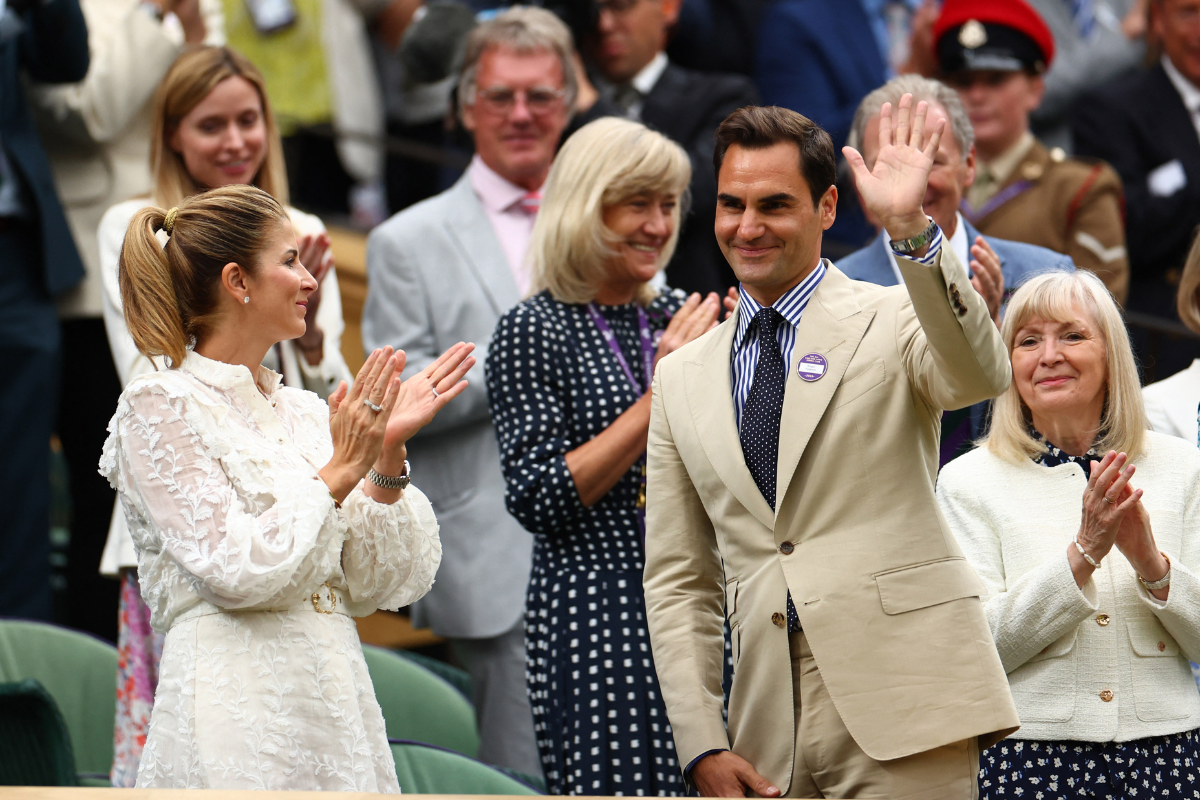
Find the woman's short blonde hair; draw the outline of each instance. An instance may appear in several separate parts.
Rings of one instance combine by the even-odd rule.
[[[261,73],[245,56],[228,47],[205,46],[186,51],[177,58],[160,83],[154,104],[151,144],[151,167],[155,186],[154,201],[161,207],[179,206],[187,198],[210,187],[200,186],[188,173],[182,156],[170,147],[170,140],[183,118],[206,98],[219,83],[231,77],[241,77],[255,87],[260,99],[266,136],[264,162],[251,182],[286,206],[290,200],[280,137]]]
[[[1079,312],[1087,315],[1105,340],[1107,391],[1100,427],[1101,437],[1095,447],[1101,453],[1114,449],[1135,458],[1141,453],[1147,422],[1137,369],[1126,328],[1116,302],[1099,278],[1086,270],[1072,272],[1053,272],[1032,277],[1018,288],[1008,306],[1000,333],[1011,357],[1018,333],[1033,317],[1065,322],[1076,319]],[[1020,396],[1015,380],[995,402],[990,432],[981,442],[999,456],[1015,462],[1034,457],[1046,451],[1043,444],[1030,435],[1031,413]]]
[[[638,123],[618,118],[604,118],[587,124],[567,140],[554,162],[546,182],[542,204],[534,226],[528,255],[531,272],[531,294],[548,289],[553,297],[563,303],[586,303],[592,301],[608,270],[618,239],[603,222],[604,209],[647,191],[677,195],[678,201],[673,212],[674,230],[659,259],[660,271],[674,254],[692,170],[686,152],[678,144]],[[648,282],[639,288],[636,296],[644,305],[657,295]]]
[[[1200,310],[1197,292],[1200,288],[1200,234],[1194,238],[1186,260],[1177,294],[1177,310],[1180,318],[1187,327],[1194,332],[1200,333]]]

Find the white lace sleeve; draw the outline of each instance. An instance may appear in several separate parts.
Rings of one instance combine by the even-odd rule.
[[[442,553],[438,525],[430,501],[414,486],[409,486],[397,502],[389,505],[374,501],[363,493],[360,485],[343,502],[343,515],[350,527],[342,551],[342,564],[352,603],[356,606],[395,609],[408,605],[425,595],[432,586]]]
[[[146,383],[126,391],[112,428],[118,449],[119,486],[145,519],[147,529],[139,544],[139,564],[144,575],[162,574],[164,557],[178,564],[196,592],[206,600],[226,608],[282,607],[305,599],[306,588],[336,571],[344,531],[327,488],[308,471],[255,459],[233,441],[223,437],[219,410],[185,394],[173,393],[158,384]]]

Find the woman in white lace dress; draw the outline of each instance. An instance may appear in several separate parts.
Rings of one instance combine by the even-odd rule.
[[[99,466],[117,489],[136,546],[141,590],[156,629],[166,634],[150,727],[138,774],[138,787],[250,788],[396,792],[400,787],[352,616],[408,604],[428,592],[441,557],[437,523],[427,498],[408,482],[405,442],[464,388],[473,345],[458,344],[422,373],[400,383],[404,354],[375,350],[349,390],[344,381],[326,404],[312,393],[280,385],[280,375],[260,366],[266,349],[304,333],[305,302],[317,284],[299,260],[296,239],[284,207],[253,186],[232,186],[203,193],[170,210],[149,207],[134,215],[122,250],[120,280],[127,325],[141,353],[164,358],[169,368],[135,378],[123,392]]]

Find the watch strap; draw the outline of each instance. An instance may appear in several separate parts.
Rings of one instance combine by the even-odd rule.
[[[373,468],[369,469],[367,475],[367,479],[382,488],[393,490],[402,490],[408,487],[411,481],[411,470],[409,462],[405,459],[403,472],[397,476],[386,476],[379,473]]]
[[[896,252],[904,255],[908,255],[928,245],[934,240],[938,228],[937,224],[931,217],[926,216],[930,223],[922,232],[911,238],[899,240],[890,239],[890,246]]]

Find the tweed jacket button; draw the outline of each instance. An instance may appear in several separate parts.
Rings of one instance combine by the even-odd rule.
[[[785,555],[789,555],[793,553],[795,548],[791,542],[785,541],[779,547],[780,552]]]
[[[1109,615],[1105,614],[1101,614],[1096,617],[1096,621],[1098,625],[1103,627],[1108,625],[1110,621]]]
[[[956,284],[954,282],[950,283],[948,288],[951,294],[957,294],[958,292]]]
[[[1165,651],[1166,647],[1166,646],[1165,642],[1161,641],[1157,643],[1157,649],[1161,652]]]
[[[785,615],[779,612],[776,612],[772,614],[771,620],[774,625],[781,628],[786,627],[786,619]]]
[[[1100,692],[1100,699],[1105,702],[1111,702],[1114,696],[1112,691],[1107,689]]]

